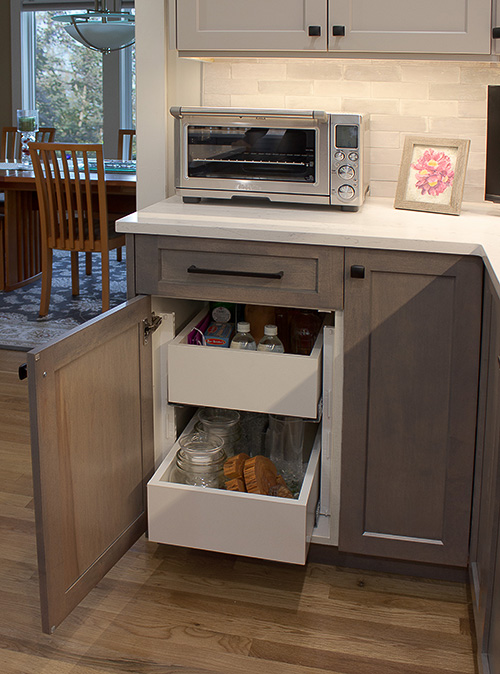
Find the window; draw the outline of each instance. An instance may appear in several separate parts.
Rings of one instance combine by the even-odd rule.
[[[54,127],[58,130],[57,141],[97,143],[103,141],[103,78],[102,55],[98,52],[85,48],[67,34],[63,26],[52,21],[52,17],[61,12],[53,11],[34,12],[35,27],[35,51],[34,68],[35,106],[39,111],[40,125]]]
[[[48,2],[41,0],[12,0],[19,14],[21,69],[20,73],[22,85],[15,107],[36,108],[40,111],[40,125],[56,127],[56,140],[74,142],[105,142],[105,156],[111,157],[116,156],[117,128],[135,128],[135,46],[105,56],[82,45],[68,35],[61,24],[52,21],[52,16],[83,11],[94,8],[94,3],[80,0],[69,0]],[[133,3],[128,0],[115,0],[116,9],[133,7]]]

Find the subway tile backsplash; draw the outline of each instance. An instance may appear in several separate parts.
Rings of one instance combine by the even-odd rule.
[[[262,107],[321,109],[330,111],[370,113],[371,129],[367,151],[371,172],[371,195],[394,198],[404,139],[406,135],[425,135],[440,137],[469,138],[471,145],[464,194],[464,201],[482,201],[484,197],[484,175],[486,142],[487,85],[500,83],[500,63],[333,59],[219,59],[203,64],[203,104],[211,106]]]

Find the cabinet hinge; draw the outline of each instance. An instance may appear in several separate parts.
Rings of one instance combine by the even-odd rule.
[[[143,319],[143,337],[144,345],[147,345],[149,340],[149,336],[158,329],[162,321],[162,317],[158,316],[153,312],[150,319]]]
[[[331,513],[329,509],[322,508],[321,500],[318,500],[316,505],[315,512],[315,522],[314,526],[317,527],[319,522],[320,517],[330,517]]]

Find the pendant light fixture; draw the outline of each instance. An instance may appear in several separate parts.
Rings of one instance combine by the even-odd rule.
[[[85,46],[93,50],[99,51],[105,54],[131,46],[135,40],[135,16],[129,12],[111,11],[107,10],[107,0],[95,0],[95,9],[79,14],[71,14],[52,17],[53,20],[62,23],[67,33],[76,40]]]

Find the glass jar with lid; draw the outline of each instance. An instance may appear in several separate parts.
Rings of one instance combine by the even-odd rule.
[[[238,411],[232,410],[213,408],[202,408],[199,412],[199,421],[195,428],[205,433],[210,437],[215,436],[223,439],[224,445],[224,451],[229,458],[239,451],[239,446],[241,442],[241,434],[240,415]]]
[[[227,457],[223,447],[223,440],[215,435],[209,436],[205,433],[195,433],[184,436],[179,439],[180,448],[177,452],[175,465],[171,478],[173,482],[207,488],[222,488],[224,484],[223,466]]]

